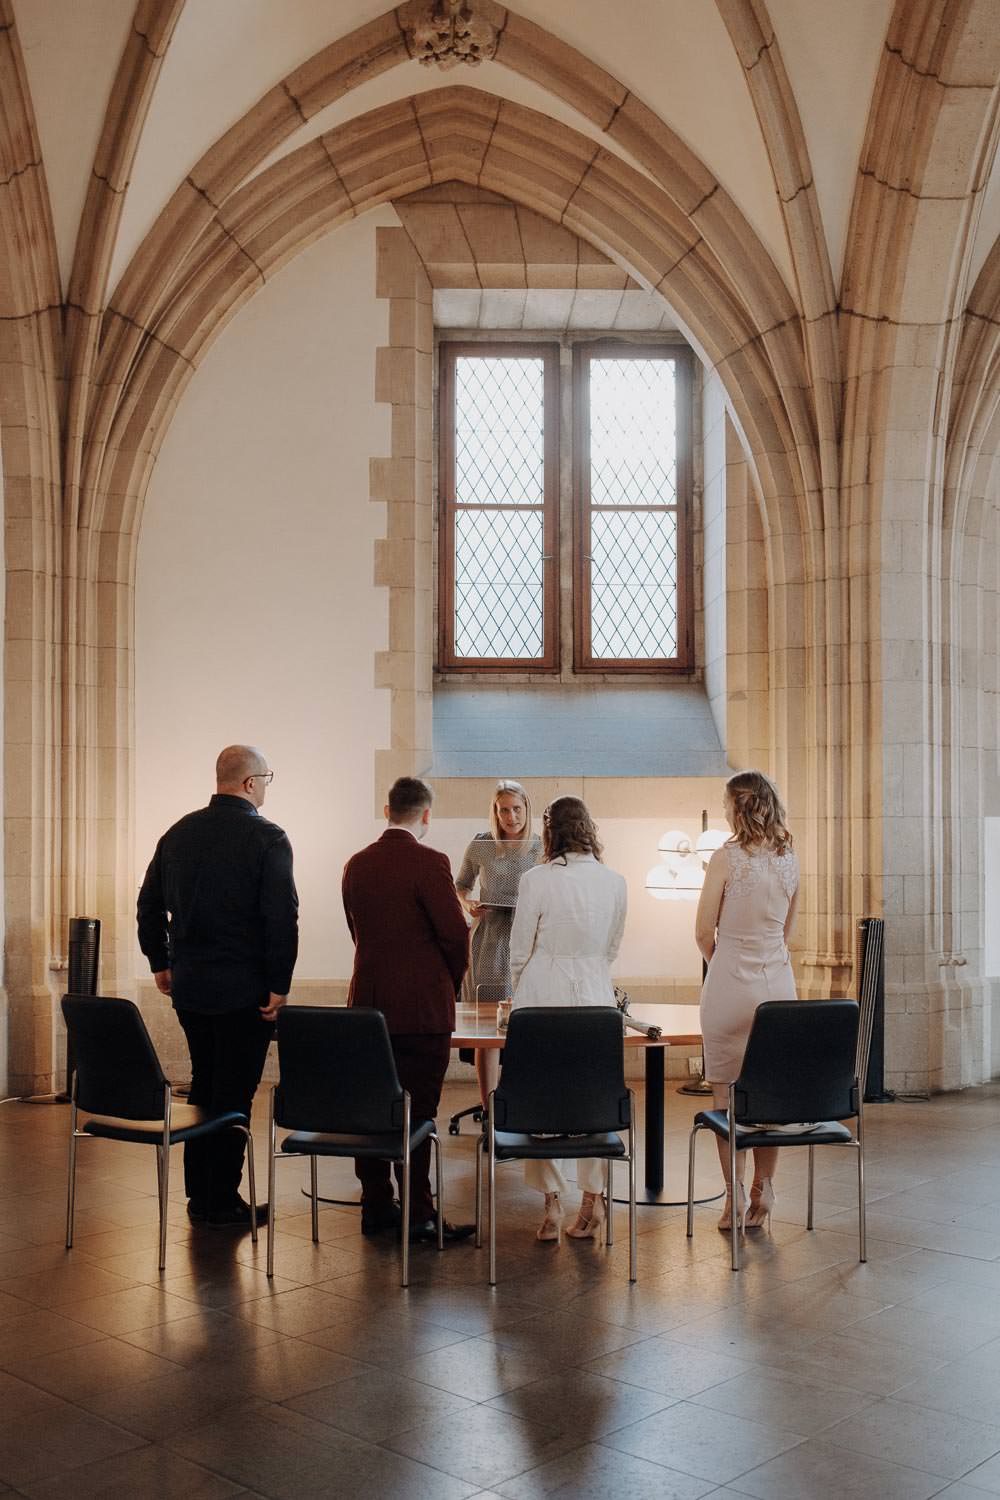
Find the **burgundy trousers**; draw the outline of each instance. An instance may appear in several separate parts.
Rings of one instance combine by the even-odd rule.
[[[401,1086],[411,1094],[411,1119],[412,1123],[435,1118],[451,1050],[449,1033],[393,1034],[391,1043]],[[394,1203],[389,1162],[367,1159],[355,1159],[355,1172],[361,1183],[363,1213],[376,1216],[389,1211]],[[412,1153],[410,1217],[413,1224],[421,1224],[434,1217],[435,1211],[429,1174],[431,1145],[428,1139]],[[394,1164],[397,1185],[402,1185],[402,1164]]]

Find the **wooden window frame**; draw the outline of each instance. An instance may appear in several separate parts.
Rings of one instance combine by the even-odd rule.
[[[559,672],[559,527],[560,377],[558,344],[541,342],[472,342],[442,341],[439,346],[439,456],[438,479],[439,553],[439,662],[441,670],[472,673]],[[543,398],[544,405],[543,556],[543,655],[539,657],[472,658],[455,656],[454,608],[455,440],[455,363],[461,357],[540,358],[544,361]]]
[[[573,350],[573,657],[576,673],[653,674],[691,673],[694,663],[693,635],[692,452],[693,359],[691,350],[678,344],[635,344],[613,338],[577,343]],[[677,656],[644,660],[593,658],[591,645],[590,578],[588,547],[590,504],[590,436],[589,363],[594,358],[669,359],[674,362],[677,399],[676,427],[677,611]]]

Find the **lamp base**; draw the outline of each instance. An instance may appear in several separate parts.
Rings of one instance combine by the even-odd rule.
[[[697,1079],[678,1087],[677,1092],[683,1094],[701,1097],[713,1095],[713,1085],[704,1079]]]

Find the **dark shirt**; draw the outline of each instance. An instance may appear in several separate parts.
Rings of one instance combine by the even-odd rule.
[[[140,891],[137,909],[139,944],[153,971],[172,970],[172,999],[175,1007],[216,1014],[267,1004],[268,993],[288,994],[297,951],[298,900],[293,878],[291,845],[283,830],[265,818],[244,798],[216,793],[207,806],[184,817],[161,837]]]

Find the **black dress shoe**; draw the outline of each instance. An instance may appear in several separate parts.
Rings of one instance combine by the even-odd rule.
[[[249,1229],[251,1225],[251,1206],[238,1197],[235,1202],[227,1207],[210,1211],[207,1216],[207,1223],[212,1228],[236,1228]],[[268,1212],[268,1203],[258,1203],[256,1212],[258,1229],[266,1225]]]
[[[202,1223],[206,1222],[209,1216],[209,1211],[204,1205],[193,1200],[189,1200],[187,1206],[187,1211],[189,1219],[195,1223]]]
[[[401,1222],[401,1216],[399,1208],[395,1205],[391,1208],[368,1214],[362,1211],[361,1228],[362,1235],[368,1237],[390,1230],[398,1230]]]
[[[432,1218],[420,1223],[414,1223],[410,1225],[409,1239],[411,1243],[437,1243],[437,1222]],[[445,1244],[463,1241],[475,1234],[475,1224],[463,1224],[453,1225],[445,1221],[443,1228],[443,1239]]]

